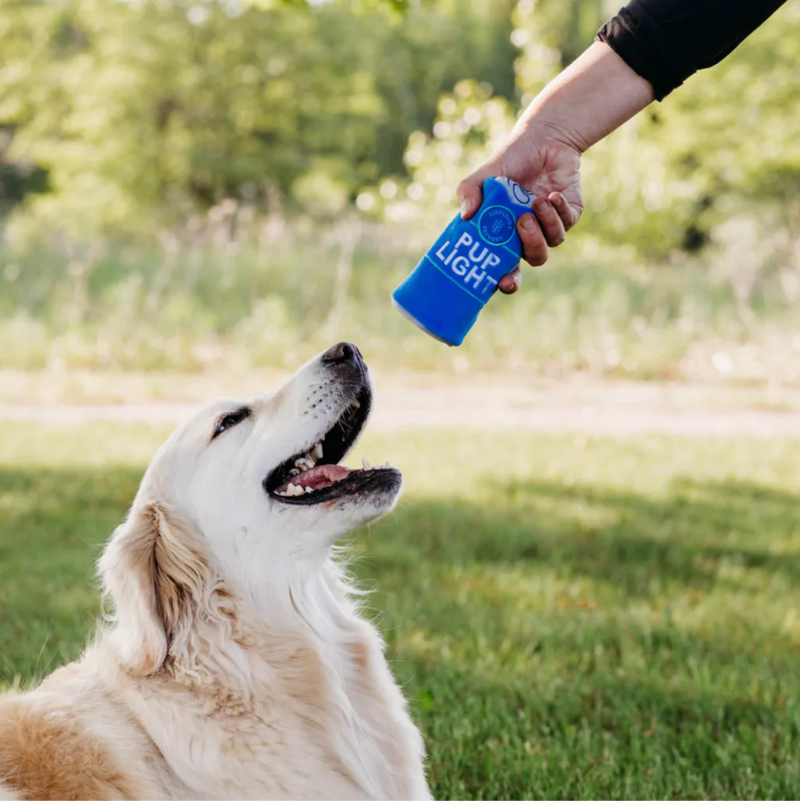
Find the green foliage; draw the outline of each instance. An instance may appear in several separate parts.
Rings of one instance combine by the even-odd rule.
[[[417,330],[391,308],[389,294],[409,272],[431,240],[425,230],[348,221],[327,227],[311,221],[254,218],[250,209],[229,202],[211,210],[204,225],[187,230],[182,238],[164,234],[158,246],[68,248],[61,252],[0,253],[0,369],[170,370],[213,373],[229,368],[290,367],[340,338],[366,343],[373,361],[388,368],[445,371],[468,369],[523,370],[530,375],[567,376],[577,372],[645,379],[722,379],[800,386],[800,342],[795,319],[800,286],[780,270],[786,242],[758,239],[758,227],[738,222],[729,247],[710,259],[675,260],[669,270],[653,270],[632,254],[588,240],[560,257],[558,265],[527,273],[524,290],[512,299],[499,296],[492,300],[463,346],[449,350]],[[756,253],[764,269],[752,269]]]
[[[456,84],[453,93],[445,94],[439,101],[437,118],[430,135],[418,130],[410,136],[405,154],[405,161],[411,180],[387,178],[375,187],[363,191],[357,199],[356,206],[369,215],[384,218],[391,222],[423,226],[429,235],[447,223],[454,213],[455,188],[460,180],[481,163],[489,152],[504,141],[513,125],[511,104],[505,99],[493,96],[491,86],[464,80]]]
[[[368,334],[380,356],[406,366],[505,365],[556,375],[578,370],[642,377],[695,377],[722,372],[729,378],[797,382],[799,341],[792,310],[800,300],[800,153],[792,127],[800,114],[800,0],[792,0],[723,64],[698,76],[591,150],[582,163],[586,213],[552,261],[560,271],[540,270],[513,302],[493,300],[464,349],[445,355],[390,311],[387,296],[454,212],[456,184],[504,140],[520,107],[586,45],[602,19],[617,11],[611,0],[446,0],[410,3],[398,14],[383,2],[202,2],[198,0],[32,0],[7,3],[0,22],[0,214],[15,207],[3,230],[18,248],[0,255],[0,365],[203,369],[232,358],[241,365],[277,363],[309,352],[335,334]],[[354,222],[353,204],[361,214],[385,222],[381,228]]]
[[[634,248],[645,258],[663,259],[676,250],[697,250],[714,238],[719,224],[741,212],[765,223],[762,235],[766,240],[778,230],[788,241],[782,267],[797,271],[796,245],[800,238],[800,149],[796,146],[795,124],[800,115],[797,73],[800,60],[800,1],[792,0],[721,65],[691,78],[687,84],[590,150],[583,160],[582,173],[586,210],[579,227],[570,236],[571,242],[593,239]],[[454,212],[454,189],[459,180],[498,146],[513,123],[519,107],[490,96],[487,88],[464,82],[441,102],[432,137],[417,133],[410,138],[406,158],[412,184],[400,210],[394,197],[380,202],[363,201],[373,210],[385,205],[388,217],[432,221],[432,228]],[[516,63],[517,89],[521,108],[587,45],[602,21],[617,10],[613,4],[583,0],[519,0],[513,12],[512,41],[521,51]],[[494,120],[491,127],[469,123],[469,117]]]
[[[520,107],[587,45],[600,23],[617,10],[611,0],[446,0],[410,3],[373,0],[352,3],[155,1],[35,0],[9,4],[0,23],[0,151],[7,204],[34,190],[11,220],[10,235],[22,244],[63,233],[73,240],[123,233],[146,234],[182,226],[208,208],[230,198],[270,213],[287,205],[325,218],[342,215],[363,185],[359,208],[433,229],[451,214],[455,184],[504,139]],[[786,235],[782,270],[797,268],[793,250],[800,234],[800,161],[793,126],[800,110],[796,76],[800,50],[800,0],[792,0],[718,68],[695,77],[666,100],[593,149],[583,161],[586,214],[572,238],[633,246],[643,257],[661,260],[678,249],[695,250],[718,238],[720,223],[742,213]]]
[[[508,4],[466,0],[438,7],[414,7],[396,21],[379,14],[358,14],[345,4],[245,6],[230,2],[58,0],[13,5],[0,23],[0,45],[5,59],[0,75],[0,120],[13,135],[6,157],[48,170],[51,191],[30,196],[11,233],[39,236],[43,230],[66,232],[71,238],[118,232],[144,233],[181,224],[197,212],[230,197],[273,211],[283,199],[306,201],[310,186],[341,198],[329,210],[335,213],[359,186],[399,167],[408,132],[428,124],[439,93],[462,75],[486,75],[503,91],[511,90],[511,46],[508,42]]]
[[[367,601],[389,643],[389,657],[425,735],[434,798],[792,798],[800,781],[797,756],[800,738],[798,648],[800,639],[797,541],[800,446],[792,441],[656,437],[616,440],[570,435],[436,430],[367,436],[351,459],[389,457],[404,472],[408,487],[396,514],[352,539],[355,572],[373,592]],[[141,426],[95,424],[68,428],[16,425],[0,441],[0,681],[24,684],[77,656],[99,610],[91,569],[101,545],[126,512],[146,463],[168,431]]]
[[[656,253],[680,247],[697,248],[718,235],[717,226],[737,213],[764,223],[760,234],[766,240],[780,231],[796,242],[800,237],[800,158],[794,128],[800,112],[800,93],[797,89],[798,64],[800,60],[800,2],[787,2],[786,6],[712,71],[700,72],[639,120],[616,143],[612,141],[588,155],[596,176],[589,185],[590,190],[603,186],[608,179],[609,150],[619,147],[619,155],[609,162],[624,171],[626,164],[633,164],[639,176],[629,183],[640,190],[616,195],[647,211],[645,216],[634,214],[634,229],[646,236],[652,231],[659,232]],[[630,215],[600,192],[597,224],[611,214],[611,229],[617,237],[626,231],[617,221]],[[798,264],[789,247],[782,265],[797,270]]]

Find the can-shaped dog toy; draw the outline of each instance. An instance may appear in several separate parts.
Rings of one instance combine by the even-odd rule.
[[[522,244],[516,229],[517,220],[522,214],[531,213],[535,196],[507,177],[487,178],[483,185],[483,198],[480,208],[468,221],[457,215],[423,257],[409,276],[392,294],[393,305],[408,319],[431,336],[451,346],[458,346],[475,323],[482,309],[495,292],[500,279],[514,268],[522,256]]]

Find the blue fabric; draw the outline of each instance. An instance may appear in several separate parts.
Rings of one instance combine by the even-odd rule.
[[[531,212],[534,196],[515,182],[504,178],[488,178],[483,185],[483,202],[471,219],[466,221],[457,215],[423,257],[414,270],[392,295],[394,305],[424,331],[451,346],[459,346],[476,321],[481,310],[495,292],[500,278],[514,268],[522,255],[522,244],[516,230],[516,222],[521,215]]]

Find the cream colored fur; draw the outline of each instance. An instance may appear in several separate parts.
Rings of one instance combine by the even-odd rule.
[[[219,416],[242,404],[223,400],[199,412],[165,443],[146,473],[128,518],[113,534],[98,565],[109,607],[108,619],[79,661],[54,672],[34,691],[0,697],[0,799],[243,798],[428,798],[422,741],[384,657],[382,640],[374,627],[362,618],[331,552],[337,538],[393,507],[398,489],[380,489],[310,507],[281,504],[268,496],[261,483],[271,469],[314,441],[341,415],[352,375],[317,358],[305,366],[279,392],[249,401],[251,417],[212,441],[210,437]]]

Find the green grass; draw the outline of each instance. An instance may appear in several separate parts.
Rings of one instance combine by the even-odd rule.
[[[800,788],[800,442],[652,437],[618,441],[584,436],[437,432],[368,436],[358,452],[380,461],[387,457],[404,470],[409,487],[396,514],[353,538],[356,573],[374,592],[368,601],[390,644],[390,655],[426,736],[434,794],[440,797],[792,798]],[[98,610],[92,584],[92,561],[133,496],[142,468],[166,431],[143,427],[96,425],[56,429],[17,424],[0,439],[0,681],[22,683],[76,656]]]
[[[712,252],[660,266],[615,250],[573,246],[559,252],[544,269],[526,270],[523,290],[513,299],[499,296],[486,307],[476,328],[461,348],[445,352],[438,343],[420,333],[390,307],[390,292],[407,276],[435,234],[348,221],[321,230],[299,220],[268,233],[254,224],[232,241],[209,243],[210,235],[162,248],[140,244],[126,248],[100,243],[81,252],[49,250],[22,255],[0,248],[0,369],[75,369],[197,372],[225,368],[293,367],[339,338],[370,343],[370,362],[394,369],[462,371],[467,368],[524,370],[528,375],[563,376],[578,372],[642,379],[721,379],[800,386],[799,339],[796,332],[796,303],[766,266],[755,275],[746,298],[727,265],[727,256]],[[755,253],[745,264],[762,263]]]

